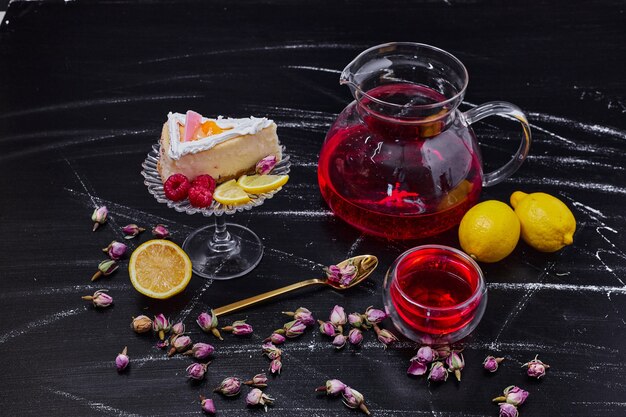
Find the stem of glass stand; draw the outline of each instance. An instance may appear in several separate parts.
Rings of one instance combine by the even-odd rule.
[[[227,230],[225,219],[225,216],[215,216],[215,231],[212,238],[209,242],[209,246],[213,251],[218,252],[229,252],[234,250],[238,244],[238,243],[230,234]]]

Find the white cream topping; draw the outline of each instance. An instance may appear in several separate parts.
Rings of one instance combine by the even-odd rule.
[[[179,124],[184,126],[186,117],[185,114],[169,112],[168,115],[168,126],[170,137],[170,147],[168,150],[168,154],[171,158],[176,160],[187,154],[193,154],[210,149],[221,143],[238,136],[249,135],[254,134],[271,125],[273,121],[266,118],[257,118],[253,117],[236,119],[237,118],[224,118],[220,116],[216,119],[202,118],[202,123],[210,120],[216,123],[219,128],[228,129],[221,133],[212,135],[189,142],[181,142]]]

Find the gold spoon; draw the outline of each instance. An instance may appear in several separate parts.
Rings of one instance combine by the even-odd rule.
[[[239,310],[260,302],[264,301],[291,291],[313,285],[327,285],[337,290],[344,290],[355,286],[363,281],[375,270],[378,265],[378,260],[376,256],[370,255],[361,255],[344,260],[337,265],[343,268],[351,263],[358,269],[354,278],[348,285],[341,285],[338,283],[329,281],[328,278],[316,278],[303,281],[238,301],[218,308],[213,310],[214,315],[218,316]]]

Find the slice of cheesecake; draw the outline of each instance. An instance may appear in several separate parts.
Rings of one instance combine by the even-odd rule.
[[[273,154],[280,162],[282,154],[276,131],[277,127],[273,121],[266,118],[221,118],[213,119],[205,118],[194,112],[188,110],[187,114],[175,113],[168,113],[168,121],[164,124],[160,141],[160,156],[157,168],[164,183],[169,176],[180,172],[192,180],[200,175],[209,174],[219,183],[232,179],[236,179],[245,174],[253,172],[258,161]]]

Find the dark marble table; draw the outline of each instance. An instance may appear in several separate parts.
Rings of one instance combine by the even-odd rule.
[[[430,385],[405,373],[416,346],[406,341],[384,350],[369,333],[362,348],[337,351],[315,330],[285,345],[283,374],[272,380],[266,391],[277,399],[269,413],[282,417],[359,415],[312,390],[329,378],[339,378],[364,394],[374,416],[496,416],[499,410],[489,401],[508,385],[517,384],[531,392],[521,416],[588,416],[625,414],[626,242],[624,235],[626,196],[626,84],[624,74],[626,35],[623,2],[421,1],[247,1],[196,1],[12,2],[0,30],[0,349],[3,358],[0,408],[2,416],[200,416],[198,394],[207,395],[225,375],[248,377],[268,368],[259,348],[262,337],[286,321],[279,312],[303,305],[323,319],[335,303],[354,311],[381,304],[381,285],[386,268],[402,251],[420,242],[390,242],[362,235],[332,215],[319,196],[316,179],[317,154],[331,121],[351,99],[348,90],[338,85],[338,73],[360,50],[386,41],[405,40],[432,44],[453,52],[468,66],[471,81],[464,106],[498,99],[512,101],[528,112],[535,137],[528,160],[512,178],[483,192],[482,199],[507,200],[513,190],[543,191],[556,195],[569,205],[579,222],[574,245],[554,254],[540,254],[521,242],[513,254],[500,263],[483,266],[489,289],[489,303],[481,324],[466,344],[464,381]],[[255,210],[233,217],[257,232],[266,244],[265,258],[249,276],[227,282],[208,282],[195,276],[186,291],[165,303],[146,299],[131,288],[124,265],[117,273],[94,284],[88,281],[102,257],[101,248],[120,236],[120,226],[133,222],[146,226],[168,223],[176,243],[208,219],[176,213],[149,196],[139,174],[141,161],[157,138],[168,111],[190,110],[236,116],[265,115],[277,121],[280,137],[293,157],[292,177],[284,191]],[[257,329],[252,338],[216,340],[199,332],[193,320],[204,309],[320,274],[322,266],[356,253],[374,253],[382,265],[363,286],[344,293],[311,289],[231,316],[248,319]],[[131,315],[162,313],[185,321],[193,339],[214,343],[217,351],[205,382],[193,385],[184,380],[188,357],[168,358],[154,347],[154,338],[137,336],[128,328]],[[488,170],[507,160],[518,141],[518,125],[490,120],[476,128]],[[227,400],[213,395],[220,416],[237,416],[263,412],[246,408],[243,397]],[[109,288],[115,307],[97,312],[79,298],[101,287]],[[519,366],[537,354],[552,366],[544,380],[530,380]],[[110,222],[96,233],[91,233],[90,212],[102,203],[111,210]],[[486,376],[480,364],[489,352],[507,358],[498,373]],[[128,373],[116,374],[113,357],[127,344],[132,363]],[[454,231],[427,241],[459,245]],[[130,244],[133,248],[150,237],[146,233]]]

